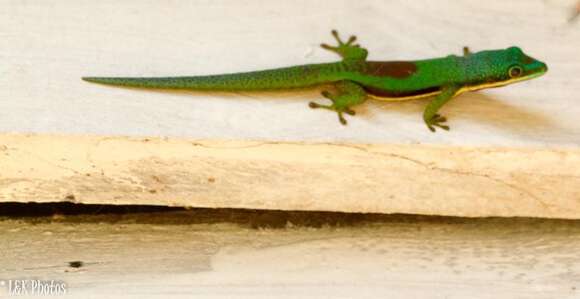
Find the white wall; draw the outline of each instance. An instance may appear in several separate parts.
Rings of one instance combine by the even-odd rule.
[[[199,138],[339,141],[378,143],[420,143],[516,146],[577,146],[580,142],[580,97],[580,23],[567,23],[575,1],[450,1],[139,1],[3,1],[0,16],[0,132],[28,132],[84,134],[173,136]],[[329,30],[336,27],[345,35],[356,33],[374,60],[420,59],[460,53],[463,46],[468,45],[474,50],[492,49],[518,45],[531,55],[547,62],[551,70],[545,77],[513,86],[461,96],[448,104],[442,112],[449,117],[452,131],[431,134],[420,119],[425,102],[395,103],[369,103],[357,109],[358,115],[352,118],[348,127],[340,127],[335,114],[324,111],[312,111],[306,106],[309,100],[323,101],[317,91],[258,94],[244,93],[239,94],[147,91],[100,86],[81,81],[79,77],[89,75],[134,76],[174,76],[246,71],[300,64],[334,61],[338,57],[318,47],[319,43],[332,41]]]

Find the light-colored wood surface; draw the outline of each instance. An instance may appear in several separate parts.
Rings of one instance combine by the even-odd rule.
[[[580,219],[580,150],[480,148],[416,145],[357,145],[351,144],[225,141],[108,137],[79,137],[0,135],[0,163],[2,170],[0,181],[0,201],[65,201],[83,203],[128,204],[147,204],[201,207],[231,207],[256,209],[315,210],[353,212],[400,213],[464,216],[521,216]]]
[[[357,1],[260,1],[104,1],[72,0],[37,2],[4,0],[0,13],[0,131],[184,137],[283,140],[337,141],[369,143],[426,143],[466,145],[577,147],[580,142],[580,58],[580,24],[567,22],[576,0],[464,1],[385,1],[381,0]],[[332,42],[330,31],[333,27],[345,34],[358,34],[361,44],[368,48],[372,60],[420,59],[461,53],[462,46],[470,46],[474,51],[518,45],[531,55],[547,62],[551,70],[545,77],[513,86],[464,95],[448,104],[442,112],[450,118],[451,132],[430,133],[420,119],[425,102],[393,103],[371,103],[357,109],[358,115],[349,119],[349,127],[340,126],[333,112],[308,110],[307,101],[322,100],[317,91],[275,94],[232,94],[144,91],[106,87],[82,82],[79,77],[90,75],[147,76],[192,75],[244,71],[301,64],[333,61],[338,58],[317,46],[322,42]]]
[[[580,76],[580,28],[568,20],[574,1],[395,1],[301,1],[170,1],[110,1],[67,0],[55,2],[4,1],[0,13],[0,156],[0,201],[61,201],[282,209],[414,213],[471,216],[530,216],[579,218],[578,152],[580,141]],[[474,50],[520,46],[531,55],[547,62],[551,70],[545,77],[517,85],[460,96],[442,111],[450,118],[451,132],[430,133],[420,119],[425,102],[373,103],[360,108],[347,127],[340,126],[333,112],[308,110],[307,101],[321,98],[317,91],[270,93],[208,93],[151,91],[105,87],[80,81],[82,75],[156,76],[189,75],[244,71],[334,60],[338,58],[318,47],[320,42],[331,42],[330,29],[335,27],[345,34],[358,34],[360,42],[369,49],[371,60],[419,59],[459,53],[466,44]],[[31,132],[45,134],[34,137],[11,136],[9,132]],[[146,136],[178,137],[183,139],[143,141]],[[288,141],[330,143],[299,146]],[[206,143],[203,139],[239,141]],[[136,139],[111,137],[128,134]],[[74,137],[89,134],[105,137]],[[71,137],[54,137],[48,132]]]
[[[29,278],[63,281],[68,285],[68,298],[207,298],[422,298],[445,299],[473,298],[484,299],[571,299],[580,297],[580,228],[577,222],[502,219],[446,221],[406,219],[356,226],[316,228],[298,227],[277,230],[267,229],[254,230],[227,224],[208,225],[183,223],[163,224],[156,215],[144,215],[137,218],[130,217],[120,221],[118,217],[104,218],[79,217],[84,222],[61,220],[54,223],[11,221],[0,221],[0,280]],[[86,265],[79,269],[68,268],[69,261],[82,261]]]

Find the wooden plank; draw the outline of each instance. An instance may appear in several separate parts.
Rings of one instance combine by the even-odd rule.
[[[0,135],[2,173],[0,179],[0,201],[67,201],[85,203],[128,204],[147,204],[201,207],[230,207],[260,209],[311,210],[468,216],[523,216],[580,219],[580,150],[488,148],[412,145],[377,145],[326,143],[304,143],[248,141],[211,141],[145,138],[29,135]]]
[[[3,249],[0,259],[0,280],[19,279],[51,279],[66,283],[68,296],[72,298],[267,298],[425,298],[533,299],[578,298],[580,288],[580,259],[577,253],[580,246],[580,228],[577,221],[564,221],[500,219],[424,220],[413,218],[389,218],[366,225],[315,228],[292,225],[289,229],[266,229],[254,230],[229,224],[193,224],[200,215],[193,213],[176,217],[153,214],[120,217],[86,216],[51,220],[33,219],[29,222],[14,220],[0,221],[0,243]],[[81,269],[68,267],[70,261],[83,261]],[[7,290],[0,285],[0,297]]]
[[[362,143],[425,143],[467,145],[577,147],[580,142],[580,106],[577,101],[580,90],[580,62],[577,58],[580,47],[580,31],[577,23],[567,22],[576,0],[472,1],[397,1],[371,0],[362,2],[339,0],[330,5],[325,1],[271,1],[266,5],[260,0],[238,1],[111,1],[66,0],[45,2],[10,1],[3,1],[0,20],[0,131],[41,133],[158,136],[178,136],[198,139],[219,138],[276,140],[343,141]],[[345,34],[358,34],[361,44],[367,47],[372,60],[420,59],[461,53],[462,46],[470,46],[474,51],[518,45],[531,55],[547,62],[551,70],[545,77],[513,86],[464,95],[450,103],[442,112],[450,118],[451,132],[430,133],[421,120],[422,101],[405,103],[371,103],[357,109],[358,115],[349,119],[349,127],[340,127],[335,114],[307,109],[307,101],[322,100],[317,91],[296,93],[238,94],[139,91],[93,85],[79,80],[82,75],[147,76],[191,75],[243,71],[337,60],[336,56],[318,47],[319,43],[333,41],[329,33],[333,27]]]

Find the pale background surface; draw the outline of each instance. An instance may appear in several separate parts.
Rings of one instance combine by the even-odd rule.
[[[318,228],[288,225],[285,229],[255,229],[229,224],[197,224],[199,214],[176,216],[146,215],[121,217],[85,216],[71,219],[60,217],[52,221],[32,219],[32,223],[12,220],[0,221],[0,243],[7,251],[0,256],[0,279],[24,278],[52,279],[67,282],[71,298],[207,298],[423,298],[446,299],[481,298],[490,299],[571,299],[580,297],[580,260],[578,256],[580,229],[578,222],[539,220],[482,219],[475,221],[455,219],[425,220],[387,217],[385,221]],[[68,267],[69,261],[85,262],[84,268],[76,269]],[[0,286],[0,297],[6,290]]]
[[[580,23],[567,23],[575,1],[466,1],[278,1],[78,1],[30,2],[3,0],[0,16],[0,132],[37,132],[114,135],[176,136],[195,138],[340,141],[374,143],[420,143],[516,146],[578,146],[580,142],[580,100]],[[349,127],[340,127],[334,113],[307,109],[308,100],[322,100],[317,91],[275,94],[214,94],[130,90],[89,84],[80,80],[81,76],[93,75],[120,76],[162,76],[206,74],[245,71],[301,64],[333,61],[338,58],[317,46],[322,42],[332,42],[329,31],[334,27],[345,35],[357,34],[373,60],[421,59],[460,53],[463,46],[468,45],[475,51],[519,45],[531,55],[547,62],[551,71],[543,78],[509,87],[460,96],[442,110],[450,118],[451,132],[430,133],[421,121],[421,112],[426,102],[394,103],[374,103],[358,108],[359,115],[350,119]]]
[[[10,200],[58,200],[94,202],[97,194],[111,203],[146,198],[148,203],[175,204],[178,199],[195,206],[199,187],[211,194],[210,177],[226,188],[224,177],[212,171],[198,172],[196,184],[189,182],[192,161],[220,154],[223,160],[209,159],[218,169],[236,161],[242,171],[222,172],[263,185],[240,188],[229,196],[229,205],[278,209],[284,203],[292,209],[339,205],[357,210],[376,211],[381,207],[425,213],[444,210],[454,215],[534,215],[577,218],[579,167],[580,22],[568,23],[575,0],[353,1],[111,1],[73,0],[51,1],[0,0],[0,133],[98,134],[104,137],[69,137],[51,140],[51,136],[0,136],[0,191]],[[102,219],[89,224],[83,221],[36,224],[12,220],[0,221],[0,279],[35,277],[66,280],[73,298],[116,298],[176,297],[227,297],[268,298],[275,295],[291,297],[486,298],[579,298],[580,266],[577,222],[505,220],[489,224],[467,219],[464,225],[412,221],[339,228],[291,228],[284,230],[252,230],[230,225],[183,225],[114,223]],[[450,118],[451,132],[430,133],[420,119],[425,102],[385,104],[368,102],[346,128],[339,126],[335,114],[307,109],[308,100],[322,100],[317,91],[275,94],[162,92],[123,89],[87,84],[79,78],[88,75],[135,76],[192,75],[244,71],[334,60],[338,58],[318,47],[319,43],[332,41],[329,31],[335,27],[345,35],[357,34],[373,60],[419,59],[460,53],[465,44],[475,50],[520,46],[529,54],[547,62],[551,71],[543,78],[505,88],[464,95],[448,104],[442,112]],[[246,156],[278,145],[271,140],[364,143],[420,143],[506,147],[506,153],[488,150],[436,152],[452,158],[432,160],[436,156],[420,153],[428,147],[417,146],[415,150],[388,153],[381,159],[344,146],[343,155],[360,159],[334,159],[336,153],[320,157],[364,183],[380,184],[359,161],[365,157],[380,159],[371,169],[401,179],[401,172],[413,179],[396,187],[420,193],[429,200],[395,200],[371,193],[368,198],[348,198],[349,193],[337,193],[330,181],[321,190],[316,179],[290,191],[323,194],[331,191],[347,200],[324,202],[324,196],[309,196],[309,207],[302,201],[237,201],[266,186],[261,196],[273,198],[287,174],[303,180],[309,178],[284,169],[306,169],[312,177],[323,167],[312,169],[295,161],[309,159],[306,146],[290,152],[276,151],[277,160],[270,160],[263,154],[248,162]],[[242,151],[218,149],[197,155],[206,149],[195,142],[136,138],[132,141],[109,139],[110,135],[187,137],[197,139],[262,139],[265,145]],[[66,273],[66,262],[84,260],[86,267]],[[474,201],[461,194],[478,195],[477,183],[485,195]],[[551,147],[540,159],[531,159],[542,152],[528,147]],[[143,161],[134,161],[134,153],[141,153]],[[444,172],[445,188],[435,190],[440,184]],[[460,200],[445,203],[448,196]],[[396,163],[397,168],[379,167]],[[497,163],[496,155],[508,163]]]

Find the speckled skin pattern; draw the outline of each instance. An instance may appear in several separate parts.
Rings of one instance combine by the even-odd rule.
[[[354,43],[357,37],[351,36],[347,42],[343,42],[338,36],[337,31],[332,31],[333,35],[338,43],[335,47],[323,44],[323,48],[335,52],[344,59],[335,63],[313,64],[260,71],[217,75],[182,77],[133,78],[123,77],[83,77],[84,81],[111,85],[150,88],[222,91],[271,90],[312,87],[324,84],[334,84],[335,92],[323,91],[322,95],[332,101],[331,106],[310,102],[310,108],[323,108],[337,112],[341,123],[346,124],[343,113],[354,115],[352,107],[364,103],[368,96],[385,100],[404,100],[435,96],[424,111],[423,118],[431,132],[437,127],[447,130],[446,119],[436,112],[448,101],[463,92],[504,85],[534,78],[544,74],[547,70],[546,64],[528,56],[518,47],[472,53],[465,47],[463,56],[450,55],[446,57],[414,61],[366,61],[367,51]]]

